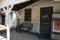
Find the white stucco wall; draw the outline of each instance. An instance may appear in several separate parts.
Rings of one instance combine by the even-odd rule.
[[[53,14],[53,18],[60,18],[60,14]]]
[[[53,6],[53,12],[60,12],[60,2],[56,2],[50,1],[52,2],[39,2],[26,7],[18,11],[19,12],[18,16],[20,13],[20,18],[21,20],[19,21],[24,22],[24,16],[25,14],[24,9],[28,9],[31,8],[32,10],[32,14],[31,21],[32,19],[31,23],[32,21],[34,28],[33,26],[32,32],[39,33],[40,29],[39,31],[40,27],[40,8],[43,7],[48,7]],[[54,16],[55,16],[55,15],[54,14]]]
[[[10,27],[11,29],[12,27],[15,28],[16,26],[16,19],[17,21],[16,13],[17,15],[16,11],[11,11],[11,12],[8,16],[8,20],[9,18],[8,22],[5,18],[5,26],[7,22]],[[11,14],[12,12],[12,16]]]
[[[16,24],[17,17],[16,13],[17,15],[17,12],[13,11],[13,28],[16,28],[17,22]]]

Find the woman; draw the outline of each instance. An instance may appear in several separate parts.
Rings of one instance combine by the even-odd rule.
[[[17,19],[17,23],[16,32],[20,32],[21,27],[21,23],[20,23],[19,19]]]

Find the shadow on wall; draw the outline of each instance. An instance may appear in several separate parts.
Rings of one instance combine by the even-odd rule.
[[[33,27],[31,31],[32,32],[36,33],[40,33],[40,24],[38,23],[33,23]]]

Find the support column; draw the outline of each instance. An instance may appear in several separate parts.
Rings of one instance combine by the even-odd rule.
[[[8,9],[3,8],[3,9],[5,13],[5,17],[6,15],[5,19],[5,21],[6,19],[5,24],[7,28],[7,40],[10,40],[10,26],[11,24],[9,20],[9,15],[14,5],[9,6],[11,7],[7,6],[6,8]]]

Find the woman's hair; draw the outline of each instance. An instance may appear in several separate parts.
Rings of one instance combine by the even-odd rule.
[[[20,20],[18,19],[17,19],[18,21]]]

